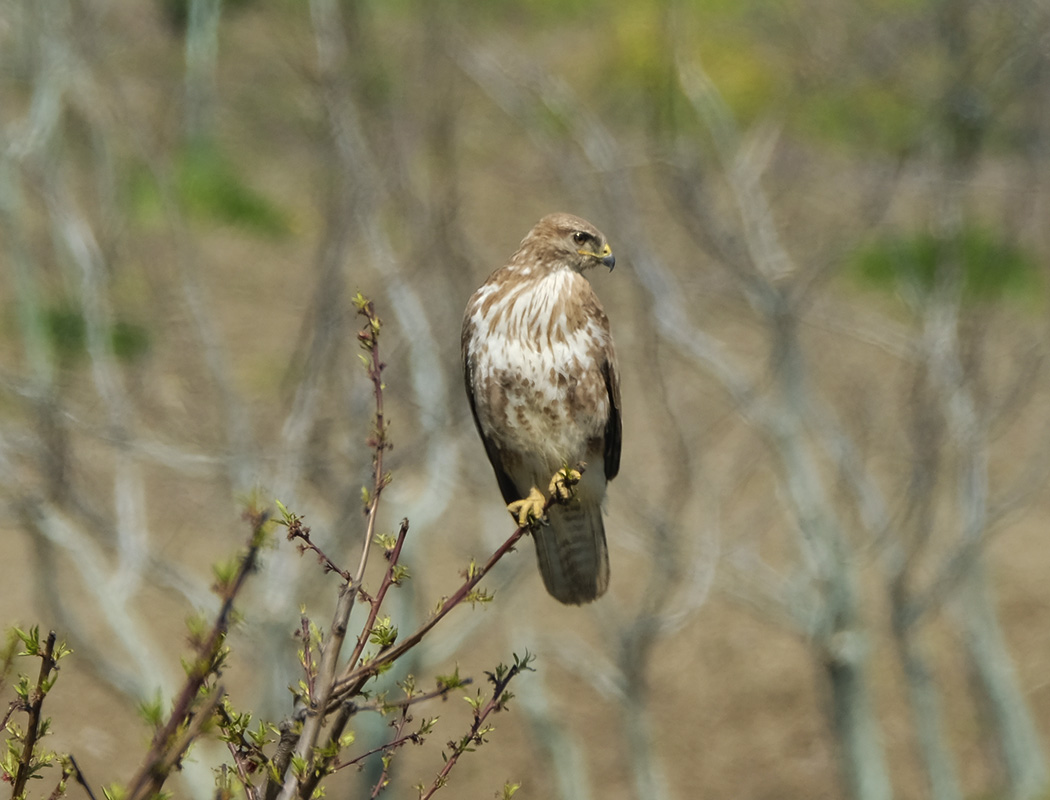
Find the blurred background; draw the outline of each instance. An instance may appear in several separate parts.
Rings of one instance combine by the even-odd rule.
[[[470,557],[485,558],[512,530],[466,404],[459,363],[460,318],[467,298],[543,214],[562,209],[588,218],[608,236],[618,260],[615,272],[590,276],[613,324],[623,381],[624,457],[607,504],[613,587],[589,608],[563,608],[544,593],[528,543],[485,580],[496,601],[452,615],[403,670],[476,676],[526,649],[539,657],[485,747],[459,762],[446,797],[491,797],[509,779],[523,798],[1046,798],[1050,697],[1048,266],[1050,243],[1050,7],[1037,0],[631,0],[225,0],[0,0],[0,622],[53,628],[75,649],[50,700],[56,750],[72,750],[94,786],[128,780],[149,739],[136,705],[178,686],[187,615],[215,610],[210,565],[241,546],[245,497],[278,498],[301,515],[332,558],[347,564],[361,546],[361,486],[369,482],[371,389],[357,359],[353,293],[371,296],[382,318],[393,483],[383,498],[381,528],[411,520],[406,556],[414,578],[396,596],[395,621],[407,632],[456,587]],[[251,586],[229,671],[236,706],[276,720],[289,712],[300,603],[320,626],[330,619],[337,584],[282,541]],[[462,735],[470,709],[455,699],[430,711],[442,717],[434,743],[399,756],[386,797],[409,798],[441,768],[440,743]],[[201,744],[173,789],[179,797],[210,797],[221,747]],[[371,767],[334,785],[354,797],[377,775]],[[360,719],[359,742],[384,742],[384,721]]]

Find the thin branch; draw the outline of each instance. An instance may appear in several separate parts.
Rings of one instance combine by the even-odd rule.
[[[361,630],[354,650],[348,661],[349,666],[357,663],[376,624],[377,617],[389,587],[395,583],[394,577],[408,530],[408,519],[402,520],[398,537],[393,549],[386,553],[389,564],[379,589],[374,597],[368,597],[362,588],[358,590],[358,594],[366,598],[370,605],[369,615]],[[341,703],[330,701],[326,709],[325,714],[338,710],[329,725],[328,744],[334,744],[338,742],[350,718],[361,709],[348,702]],[[307,775],[300,787],[300,794],[310,797],[334,757],[314,765],[314,769]],[[278,769],[286,769],[287,763],[278,763]],[[355,691],[350,697],[357,696]]]
[[[85,775],[73,755],[69,753],[68,758],[74,769],[74,775],[77,782],[86,792],[90,800],[97,800]]]
[[[66,785],[69,778],[73,775],[74,769],[69,763],[64,764],[58,781],[47,800],[59,800],[66,794]]]
[[[167,743],[151,770],[151,777],[156,783],[156,791],[144,794],[129,794],[128,797],[145,798],[155,797],[164,781],[171,771],[178,767],[189,748],[200,735],[204,727],[211,719],[216,709],[226,695],[225,686],[219,685],[209,691],[204,702],[190,712],[188,717],[183,722],[186,728],[175,731],[176,737]]]
[[[419,628],[399,645],[379,654],[373,659],[357,668],[352,668],[343,674],[336,683],[332,696],[333,700],[349,697],[371,677],[379,672],[382,667],[395,661],[417,645],[451,610],[463,602],[476,586],[504,555],[513,550],[518,541],[531,529],[527,527],[518,527],[510,536],[490,557],[483,566],[479,567],[459,588],[452,596],[445,600],[434,614]],[[551,499],[547,500],[547,506],[551,505]]]
[[[14,502],[21,524],[35,535],[38,544],[53,544],[67,552],[83,581],[97,601],[97,609],[108,622],[108,626],[133,660],[133,667],[125,668],[125,660],[114,658],[103,648],[95,647],[89,638],[83,639],[77,648],[80,653],[90,652],[96,662],[102,665],[101,671],[111,683],[123,692],[142,697],[153,695],[155,687],[145,682],[151,679],[156,685],[166,673],[154,650],[144,644],[149,640],[131,607],[106,589],[110,577],[103,548],[51,503],[23,492]],[[63,594],[59,591],[52,600],[61,604]],[[79,630],[81,626],[75,622],[72,627]]]
[[[403,519],[394,548],[387,554],[388,566],[375,597],[369,598],[370,612],[360,634],[357,639],[355,647],[347,663],[351,667],[359,662],[368,641],[369,635],[375,625],[379,612],[389,588],[395,583],[394,578],[408,530],[408,519]]]
[[[288,800],[296,793],[309,798],[320,775],[312,755],[333,694],[339,658],[356,597],[361,588],[373,539],[381,495],[391,479],[384,472],[384,453],[390,446],[386,436],[386,422],[384,413],[382,373],[385,365],[381,361],[379,347],[381,324],[372,302],[358,294],[354,301],[360,315],[366,319],[366,325],[358,334],[359,343],[367,355],[364,359],[369,377],[372,382],[375,401],[374,428],[368,442],[373,451],[373,486],[368,498],[366,531],[362,543],[360,560],[353,578],[342,586],[328,637],[324,642],[316,682],[316,691],[310,693],[302,733],[291,757],[298,757],[308,764],[303,783],[295,772],[288,773],[286,764],[278,765],[279,770],[284,770],[285,777],[279,800]]]
[[[353,581],[353,577],[348,571],[344,570],[334,563],[330,557],[313,541],[310,535],[310,528],[303,525],[301,518],[294,516],[289,520],[287,537],[289,541],[294,540],[300,540],[299,550],[301,554],[307,551],[313,552],[317,557],[319,562],[324,568],[326,572],[334,572],[342,578],[348,584]]]
[[[358,763],[367,757],[380,752],[390,753],[410,741],[420,742],[419,733],[413,733],[406,736],[402,734],[405,726],[410,719],[407,706],[402,711],[395,730],[395,739],[379,747],[375,748],[345,764],[340,764],[338,768]],[[385,759],[383,764],[383,768],[380,775],[375,784],[370,795],[371,800],[376,800],[389,781],[389,760]]]
[[[257,800],[259,790],[252,783],[245,765],[244,753],[254,753],[258,756],[262,756],[260,749],[246,739],[242,732],[238,730],[235,738],[224,739],[236,769],[239,781],[245,793],[247,800]],[[225,704],[221,703],[215,707],[215,712],[220,721],[219,726],[224,734],[234,730],[234,722]]]
[[[222,646],[228,630],[234,602],[250,574],[254,571],[264,539],[264,528],[268,519],[267,515],[256,512],[249,515],[252,531],[247,552],[240,561],[236,572],[223,588],[223,600],[218,616],[197,650],[197,658],[188,670],[188,677],[175,701],[167,722],[154,735],[149,752],[129,785],[127,800],[145,800],[157,794],[184,751],[193,740],[188,734],[192,730],[197,732],[222,697],[221,691],[215,687],[203,707],[194,708],[208,679],[214,674],[223,657]],[[190,724],[180,737],[179,732],[189,720]],[[198,722],[194,722],[194,713]]]
[[[21,755],[13,783],[12,798],[21,798],[24,794],[26,785],[32,771],[33,761],[33,752],[41,732],[41,711],[44,699],[47,693],[47,686],[50,676],[56,665],[54,654],[56,633],[52,630],[46,638],[43,651],[37,654],[42,659],[36,685],[30,697],[27,726]]]
[[[530,670],[528,664],[532,657],[527,652],[522,660],[517,660],[503,675],[488,673],[494,688],[490,699],[481,709],[475,706],[472,723],[468,733],[457,742],[450,742],[452,753],[447,757],[443,767],[428,790],[420,795],[420,800],[429,800],[438,790],[446,785],[449,774],[463,753],[473,750],[475,745],[484,744],[484,736],[492,729],[483,727],[486,719],[494,712],[504,708],[509,697],[505,693],[510,681],[524,670]]]

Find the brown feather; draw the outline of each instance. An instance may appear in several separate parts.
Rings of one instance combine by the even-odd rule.
[[[465,311],[462,335],[464,378],[472,414],[506,503],[526,497],[533,486],[545,491],[554,472],[582,461],[593,465],[577,488],[577,498],[550,509],[550,526],[537,529],[535,537],[541,572],[549,592],[564,603],[585,603],[601,595],[608,585],[609,565],[601,509],[607,483],[619,470],[622,434],[619,381],[609,322],[583,271],[599,264],[611,267],[614,262],[604,236],[588,222],[568,214],[553,214],[538,221],[505,266],[495,271],[472,296]]]

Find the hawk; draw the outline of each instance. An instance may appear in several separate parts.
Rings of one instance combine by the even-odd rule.
[[[600,264],[612,270],[615,260],[603,234],[587,221],[564,212],[545,216],[532,228],[505,266],[495,271],[469,300],[463,321],[462,354],[466,388],[473,416],[508,509],[523,526],[543,517],[546,499],[538,487],[553,495],[544,525],[533,526],[540,572],[548,592],[564,604],[583,604],[603,595],[609,580],[608,555],[601,510],[607,482],[618,473],[621,447],[620,387],[609,321],[584,272]],[[574,468],[586,464],[581,476]]]

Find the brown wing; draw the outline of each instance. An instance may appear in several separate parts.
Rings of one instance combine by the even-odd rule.
[[[620,385],[615,363],[611,351],[601,367],[604,377],[609,400],[609,414],[605,428],[604,451],[604,466],[606,479],[611,480],[618,474],[620,459],[622,435],[622,425],[620,411]]]
[[[473,378],[471,366],[467,351],[468,332],[465,328],[463,336],[463,345],[462,356],[465,387],[474,423],[485,448],[486,453],[495,473],[498,484],[506,503],[510,503],[521,499],[524,495],[518,490],[510,476],[503,467],[501,451],[485,434],[478,416],[474,391]]]

